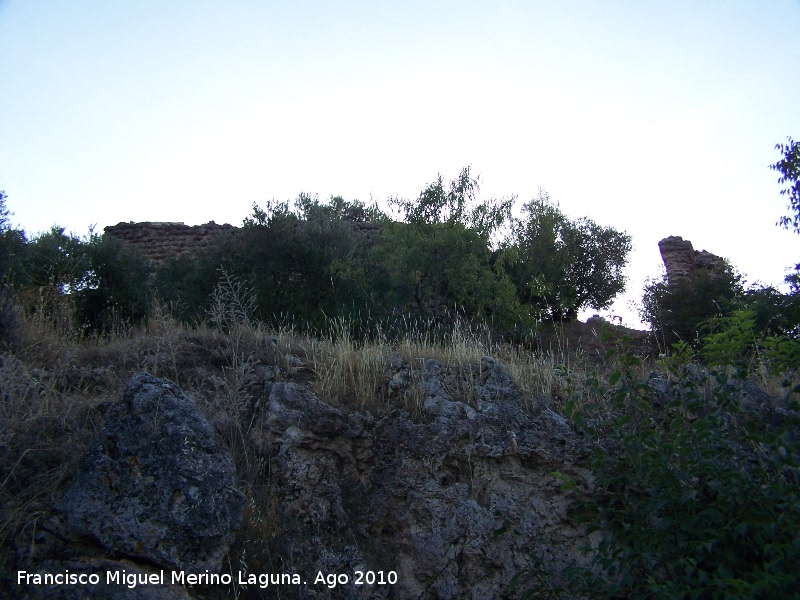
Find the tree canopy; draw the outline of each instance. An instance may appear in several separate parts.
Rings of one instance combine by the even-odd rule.
[[[575,318],[580,310],[586,307],[597,309],[607,308],[619,292],[624,291],[626,279],[624,270],[632,245],[630,235],[612,228],[602,226],[587,218],[571,220],[561,211],[559,205],[551,201],[548,194],[540,190],[539,195],[523,206],[524,218],[514,220],[509,249],[512,255],[509,270],[520,300],[539,312],[547,314],[556,319]]]
[[[781,174],[778,180],[779,184],[789,184],[779,193],[788,197],[789,201],[787,208],[791,215],[781,217],[777,224],[787,229],[793,229],[796,233],[800,233],[800,144],[789,137],[786,144],[776,144],[775,148],[783,154],[783,158],[769,167]]]
[[[262,207],[255,205],[241,228],[218,236],[197,255],[172,257],[159,264],[149,263],[136,250],[113,238],[92,234],[84,240],[56,227],[29,240],[8,231],[4,193],[0,198],[0,224],[10,256],[19,255],[8,281],[15,285],[50,286],[59,294],[72,296],[80,320],[91,329],[105,328],[116,319],[145,319],[151,297],[158,297],[180,317],[193,323],[207,318],[213,292],[222,276],[242,283],[254,296],[254,316],[264,321],[288,319],[317,330],[335,318],[366,314],[374,321],[409,317],[442,322],[457,318],[489,322],[501,330],[530,328],[537,320],[574,318],[582,307],[604,308],[625,287],[624,267],[631,245],[630,236],[585,218],[570,221],[544,192],[523,206],[524,218],[512,217],[514,199],[479,198],[480,184],[468,166],[447,184],[441,174],[414,199],[390,198],[391,213],[334,195],[326,203],[305,193],[292,202],[269,202]]]

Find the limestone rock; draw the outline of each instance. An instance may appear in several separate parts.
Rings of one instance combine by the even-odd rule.
[[[77,540],[89,537],[117,555],[146,560],[161,566],[197,572],[219,572],[223,558],[242,519],[244,496],[237,488],[235,470],[231,456],[220,444],[215,432],[194,403],[173,384],[145,373],[138,373],[131,378],[121,401],[111,408],[104,429],[82,460],[74,482],[57,503],[56,508],[63,515],[65,536]]]
[[[671,236],[659,241],[659,248],[666,268],[669,285],[674,285],[683,281],[689,281],[699,273],[704,272],[714,276],[724,275],[726,268],[724,259],[706,251],[695,251],[691,242],[678,236]]]
[[[576,492],[564,490],[554,472],[564,473],[585,491],[591,479],[586,462],[588,449],[563,419],[549,408],[545,399],[524,400],[501,365],[488,357],[466,369],[451,368],[431,359],[422,365],[424,396],[419,417],[399,408],[379,419],[366,414],[347,414],[296,383],[273,383],[256,407],[258,425],[254,428],[258,449],[269,462],[269,471],[281,494],[279,505],[281,532],[275,537],[275,554],[281,556],[284,571],[311,573],[352,573],[356,570],[396,571],[398,581],[393,587],[345,586],[335,590],[340,598],[477,598],[507,597],[511,577],[528,565],[528,552],[534,549],[550,571],[557,574],[570,565],[587,565],[590,560],[579,548],[591,541],[568,512],[577,499]],[[305,598],[327,598],[330,590],[309,584],[300,595]],[[416,385],[402,377],[387,379],[387,386]],[[402,372],[405,366],[392,363],[390,371]]]

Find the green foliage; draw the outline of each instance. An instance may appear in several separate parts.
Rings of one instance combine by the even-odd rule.
[[[50,231],[37,236],[26,246],[25,267],[26,283],[31,286],[52,288],[59,293],[69,292],[80,289],[85,285],[85,278],[89,268],[86,241],[72,234],[66,234],[64,228],[53,226]]]
[[[783,293],[771,286],[751,287],[745,291],[744,304],[748,309],[754,312],[755,326],[756,330],[765,334],[789,337],[797,337],[800,333],[800,295],[795,288],[789,294]]]
[[[91,235],[84,248],[87,261],[81,286],[76,294],[76,312],[81,324],[91,332],[105,332],[122,323],[137,323],[146,318],[149,309],[150,293],[148,286],[150,271],[141,253],[134,247],[112,236]]]
[[[74,312],[79,330],[104,331],[121,322],[137,322],[146,317],[150,298],[148,287],[150,271],[138,250],[113,237],[96,235],[92,230],[86,238],[66,233],[64,228],[56,226],[28,241],[24,232],[10,229],[6,222],[0,233],[0,253],[5,281],[17,289],[23,288],[36,289],[38,298],[47,298],[51,301],[69,298],[68,304]],[[4,204],[0,203],[0,215],[5,214]]]
[[[733,367],[736,377],[743,379],[748,378],[752,352],[756,345],[755,312],[751,311],[738,310],[725,317],[712,319],[708,322],[707,326],[709,333],[702,338],[701,352],[705,364],[717,367]]]
[[[479,181],[471,177],[470,167],[465,167],[456,179],[450,182],[449,189],[445,190],[441,173],[437,179],[423,190],[417,200],[410,200],[391,198],[389,203],[399,210],[405,223],[420,226],[436,224],[444,224],[451,227],[457,225],[472,231],[488,244],[492,234],[504,225],[510,217],[510,211],[514,198],[501,201],[489,200],[476,204],[476,198],[479,191]]]
[[[795,338],[800,332],[800,294],[793,292],[787,295],[770,286],[755,286],[745,289],[740,278],[729,267],[723,277],[715,277],[701,272],[692,280],[669,285],[665,276],[659,281],[650,281],[645,287],[640,315],[643,320],[649,322],[652,330],[665,348],[679,341],[687,342],[696,348],[700,347],[703,336],[713,329],[725,329],[725,323],[731,313],[738,311],[747,311],[753,322],[753,336],[762,338],[769,335]]]
[[[269,202],[264,209],[254,205],[252,215],[246,219],[241,230],[221,237],[196,259],[177,258],[166,262],[156,274],[156,289],[162,299],[178,306],[183,319],[204,320],[211,309],[211,296],[222,273],[247,285],[255,294],[254,317],[267,321],[288,315],[311,328],[321,328],[328,318],[349,312],[368,311],[374,300],[367,286],[366,249],[367,239],[356,231],[356,224],[366,223],[377,215],[375,211],[357,202],[347,202],[336,196],[326,204],[306,194],[301,194],[294,204]]]
[[[232,238],[221,235],[210,246],[196,256],[181,255],[169,257],[158,266],[153,275],[153,293],[164,305],[169,306],[173,315],[184,322],[196,324],[205,321],[212,303],[212,295],[223,271],[234,273],[233,266],[241,255],[242,249]]]
[[[752,313],[740,312],[717,324],[725,327],[705,337],[701,352],[711,366],[708,373],[689,363],[692,352],[683,342],[663,365],[669,371],[672,386],[666,406],[648,381],[636,380],[637,357],[622,355],[615,358],[620,367],[604,384],[595,378],[595,395],[611,399],[612,413],[599,414],[591,406],[571,407],[573,422],[590,437],[601,442],[594,444],[591,465],[596,478],[592,499],[584,504],[581,515],[591,531],[602,532],[594,571],[575,571],[572,581],[575,596],[615,598],[795,598],[800,580],[800,444],[798,406],[791,391],[773,407],[743,410],[735,394],[737,378],[728,380],[729,366],[740,366],[744,350],[754,345]],[[798,360],[796,343],[787,348],[774,339],[771,352]],[[789,362],[774,366],[785,369]]]
[[[11,213],[6,204],[7,195],[4,190],[0,190],[0,231],[4,231],[10,229],[10,219]]]
[[[170,257],[155,268],[132,248],[110,237],[93,235],[83,240],[56,227],[28,242],[22,232],[10,231],[4,193],[0,198],[0,262],[6,283],[38,289],[49,288],[77,309],[81,323],[93,331],[105,331],[121,322],[135,322],[146,318],[151,300],[156,297],[186,323],[206,320],[222,272],[254,292],[254,319],[281,322],[288,318],[318,332],[337,317],[389,324],[405,318],[440,324],[457,319],[489,322],[496,333],[524,336],[544,317],[572,317],[584,304],[603,308],[624,286],[623,268],[631,238],[586,219],[570,222],[548,202],[528,204],[529,219],[523,224],[510,218],[514,199],[478,200],[479,185],[467,166],[447,185],[440,175],[413,200],[390,198],[390,204],[401,216],[398,222],[375,207],[333,196],[326,204],[304,193],[293,202],[269,202],[263,207],[255,206],[241,229],[217,235],[199,255]],[[506,237],[516,226],[514,244]]]
[[[701,326],[711,319],[720,318],[741,307],[744,291],[739,277],[729,266],[723,275],[717,276],[701,271],[692,279],[669,284],[666,275],[659,281],[650,281],[645,287],[640,315],[643,320],[649,323],[658,340],[668,347],[677,342],[681,341],[697,346],[702,333]]]
[[[781,174],[778,180],[779,184],[789,184],[779,193],[788,197],[789,201],[787,208],[791,214],[780,218],[777,224],[787,229],[793,229],[796,233],[800,233],[800,143],[794,141],[789,136],[787,144],[778,144],[774,147],[783,154],[782,159],[769,167]]]
[[[478,200],[479,185],[467,166],[448,186],[440,175],[413,200],[389,199],[402,220],[394,220],[376,208],[334,197],[326,203],[303,193],[293,202],[268,202],[265,207],[254,206],[241,231],[219,239],[194,261],[178,258],[165,262],[156,273],[156,294],[179,310],[183,319],[200,320],[207,316],[211,294],[222,271],[244,283],[256,294],[255,318],[266,320],[291,318],[319,331],[335,317],[365,315],[374,322],[390,322],[402,316],[442,323],[458,316],[471,321],[484,320],[502,332],[529,331],[542,316],[573,315],[582,305],[605,306],[625,286],[622,271],[631,238],[585,219],[569,223],[558,210],[541,213],[553,217],[535,223],[541,235],[524,237],[525,244],[516,245],[502,239],[513,223],[510,212],[514,200]],[[531,284],[554,290],[532,301]],[[537,264],[544,265],[544,270],[525,274]],[[529,223],[525,235],[535,226]]]
[[[369,254],[373,261],[383,267],[382,279],[388,284],[375,291],[393,306],[409,305],[415,317],[432,318],[437,321],[452,317],[454,308],[472,318],[491,320],[498,326],[509,326],[524,319],[514,296],[513,286],[499,262],[495,261],[490,248],[492,235],[500,229],[509,218],[512,200],[475,202],[479,183],[470,177],[469,168],[465,168],[446,191],[441,176],[421,192],[419,198],[413,201],[394,198],[390,201],[403,215],[404,223],[384,221],[382,238]]]
[[[13,295],[13,286],[22,270],[21,257],[24,252],[26,242],[24,232],[11,229],[9,217],[11,213],[6,204],[7,196],[4,191],[0,191],[0,348],[5,350],[16,345],[18,336],[19,312]]]
[[[14,286],[25,281],[25,274],[24,261],[27,242],[24,231],[7,228],[2,228],[0,231],[0,274],[4,283]]]
[[[606,308],[625,287],[624,267],[631,247],[631,237],[610,227],[604,227],[587,218],[570,221],[543,191],[539,195],[524,206],[525,218],[514,222],[511,246],[515,260],[510,262],[509,273],[516,287],[518,298],[537,314],[548,315],[555,319],[574,318],[583,307]]]

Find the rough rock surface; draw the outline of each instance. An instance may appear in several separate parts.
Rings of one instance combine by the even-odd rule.
[[[159,264],[168,257],[187,254],[191,255],[197,253],[210,244],[213,238],[221,233],[234,231],[237,229],[229,224],[219,225],[212,221],[203,225],[195,226],[189,226],[182,223],[160,222],[120,223],[114,226],[104,227],[104,233],[120,239],[137,247],[147,259]]]
[[[566,566],[589,563],[580,547],[590,542],[578,525],[570,520],[568,509],[576,500],[575,492],[563,490],[555,471],[571,477],[584,491],[591,477],[585,467],[586,449],[563,418],[551,410],[543,397],[526,406],[505,371],[488,357],[466,375],[429,359],[422,367],[421,419],[399,409],[379,419],[363,414],[348,414],[331,406],[300,385],[289,382],[271,383],[256,409],[259,426],[254,429],[258,447],[269,462],[270,473],[280,493],[281,532],[277,535],[275,553],[282,558],[282,571],[307,574],[308,583],[298,598],[328,598],[331,590],[310,584],[315,572],[352,574],[355,570],[396,571],[397,583],[393,586],[337,587],[338,598],[506,598],[512,576],[529,565],[529,551],[534,551],[551,573],[560,573]],[[395,360],[390,386],[402,387],[407,366]]]
[[[223,558],[242,520],[244,496],[237,488],[235,468],[229,452],[221,446],[216,433],[193,402],[173,384],[145,373],[138,373],[131,378],[122,400],[112,408],[99,437],[81,461],[75,480],[55,505],[62,518],[63,536],[73,540],[92,539],[114,554],[147,561],[160,566],[196,572],[219,572]]]
[[[706,251],[695,251],[691,242],[678,236],[671,236],[659,241],[659,248],[666,268],[669,285],[674,285],[680,282],[690,280],[702,271],[714,276],[724,275],[726,269],[724,259]]]
[[[387,362],[386,394],[415,399],[417,410],[394,409],[378,418],[365,411],[347,411],[331,405],[297,382],[266,379],[252,398],[249,435],[253,458],[261,462],[274,501],[272,523],[248,542],[268,551],[270,565],[252,565],[252,553],[225,560],[222,573],[235,563],[256,573],[300,574],[302,584],[248,590],[246,598],[518,598],[534,581],[523,579],[517,592],[509,593],[510,580],[534,561],[558,583],[564,567],[591,563],[583,548],[594,543],[569,510],[589,488],[592,479],[587,467],[588,449],[562,417],[551,410],[545,398],[522,398],[501,365],[489,358],[465,368],[448,367],[432,359],[413,366],[396,355]],[[122,401],[108,409],[105,427],[83,459],[73,483],[61,497],[37,542],[36,558],[19,553],[21,568],[42,572],[125,572],[142,574],[174,570],[218,572],[243,513],[243,496],[236,488],[231,457],[218,446],[217,435],[192,402],[172,383],[137,373],[127,387]],[[192,598],[207,592],[164,585],[129,587],[114,585],[90,589],[72,586],[50,588],[29,586],[19,590],[22,598]],[[383,573],[384,581],[396,574],[395,585],[353,585],[356,571]],[[334,589],[314,581],[318,573],[347,575],[351,581]],[[569,477],[577,486],[565,489],[561,477]]]

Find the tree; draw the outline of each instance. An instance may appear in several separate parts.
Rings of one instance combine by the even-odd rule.
[[[779,184],[788,184],[788,187],[781,190],[780,194],[789,197],[789,203],[787,207],[791,215],[781,217],[777,224],[786,229],[793,229],[796,233],[800,233],[800,144],[788,136],[786,144],[776,144],[775,148],[783,153],[783,158],[769,167],[781,174],[778,180]],[[796,263],[795,272],[785,277],[785,281],[792,287],[792,296],[796,296],[800,279],[800,263]]]
[[[526,217],[514,221],[509,250],[511,258],[507,268],[516,287],[519,300],[530,306],[535,313],[558,320],[575,318],[579,310],[588,306],[598,310],[607,307],[625,287],[625,276],[623,272],[631,246],[631,237],[610,227],[604,227],[587,218],[571,221],[562,212],[556,203],[551,202],[548,194],[540,190],[539,196],[522,207]]]
[[[726,271],[719,276],[703,271],[691,279],[669,284],[665,275],[658,281],[651,281],[645,286],[642,307],[640,314],[643,321],[648,321],[658,341],[664,343],[666,348],[671,347],[675,342],[682,341],[695,347],[699,345],[704,332],[703,328],[713,319],[719,319],[742,307],[742,303],[744,291],[740,276],[736,274],[730,265],[726,265]]]
[[[223,272],[241,282],[254,292],[256,298],[255,317],[263,319],[292,319],[301,326],[316,329],[325,326],[330,318],[352,312],[368,312],[370,299],[362,282],[375,274],[365,269],[363,264],[368,236],[360,230],[375,216],[375,210],[357,201],[349,202],[336,195],[325,203],[303,192],[294,202],[268,202],[264,209],[254,204],[252,214],[244,220],[243,228],[230,235],[217,237],[202,255],[193,260],[178,258],[162,265],[157,274],[157,288],[161,297],[179,305],[184,318],[195,320],[205,318],[211,294]]]
[[[140,323],[148,314],[151,290],[149,283],[151,271],[139,249],[113,236],[90,234],[86,249],[88,268],[80,288],[76,294],[76,313],[82,326],[93,332],[104,332],[121,323]]]
[[[23,276],[23,259],[27,242],[24,231],[11,228],[9,216],[13,214],[7,207],[6,202],[8,197],[4,191],[0,191],[0,279],[4,285],[16,285]]]
[[[27,245],[25,267],[28,283],[34,286],[51,288],[58,294],[71,293],[83,287],[86,276],[90,269],[87,252],[88,243],[73,234],[66,234],[63,227],[53,226],[50,231],[38,235]]]
[[[775,148],[783,154],[783,158],[769,167],[781,174],[778,180],[779,184],[789,184],[779,194],[788,196],[789,200],[788,210],[793,214],[781,217],[778,224],[787,229],[793,229],[796,233],[800,233],[800,143],[793,141],[791,137],[787,137],[788,144],[776,144]]]
[[[397,198],[390,198],[389,203],[398,209],[405,223],[420,226],[435,224],[445,224],[452,227],[457,224],[472,230],[488,242],[493,234],[504,224],[509,217],[514,198],[498,201],[491,199],[476,204],[476,198],[480,188],[478,178],[471,178],[471,170],[468,166],[463,168],[458,177],[450,182],[449,188],[446,192],[441,174],[421,192],[417,200],[408,200]]]
[[[478,181],[470,176],[470,167],[465,167],[446,189],[441,175],[424,189],[416,200],[392,198],[389,203],[399,211],[403,222],[388,222],[384,223],[382,243],[372,252],[376,262],[383,266],[389,285],[383,291],[389,295],[386,304],[404,309],[409,306],[416,315],[440,321],[451,317],[450,310],[455,307],[469,317],[492,318],[497,322],[513,319],[517,312],[514,306],[513,286],[503,270],[493,268],[493,258],[490,246],[492,235],[508,220],[513,199],[477,201]]]
[[[10,221],[9,216],[14,213],[11,213],[6,205],[7,193],[6,195],[5,191],[0,190],[0,231],[7,231],[10,227],[9,225]]]

